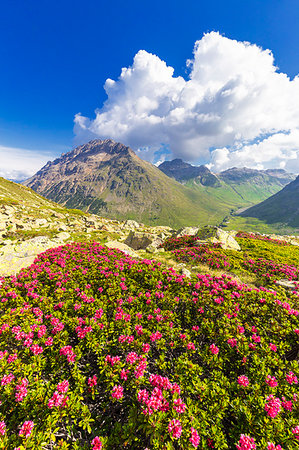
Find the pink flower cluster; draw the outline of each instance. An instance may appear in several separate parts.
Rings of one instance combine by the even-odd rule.
[[[277,387],[278,385],[278,383],[275,377],[271,377],[270,375],[267,375],[266,380],[265,380],[267,384],[271,387]]]
[[[211,344],[210,346],[210,350],[212,354],[217,355],[219,351],[219,349],[215,344]]]
[[[119,400],[123,398],[123,387],[121,385],[117,385],[115,386],[114,386],[111,393],[112,397],[118,400]]]
[[[298,383],[298,379],[294,374],[294,373],[290,371],[286,376],[286,379],[289,384],[294,384],[292,383],[296,384]]]
[[[60,354],[66,356],[69,363],[74,363],[75,361],[76,356],[73,350],[72,346],[68,345],[63,347],[60,349]]]
[[[180,420],[174,419],[170,421],[168,425],[168,430],[171,435],[176,439],[180,438],[180,437],[182,433],[182,428]]]
[[[281,402],[279,398],[275,398],[271,393],[266,399],[265,410],[268,416],[272,418],[275,418],[281,410]]]
[[[53,394],[51,399],[49,399],[48,404],[48,406],[50,409],[54,407],[59,407],[63,408],[66,404],[69,398],[70,397],[63,395],[68,391],[69,387],[69,383],[68,380],[63,380],[62,382],[58,383],[56,390]]]
[[[247,435],[241,434],[238,444],[236,446],[238,450],[251,450],[256,449],[255,439]]]
[[[249,380],[247,376],[243,375],[239,376],[237,380],[239,385],[241,385],[245,387],[249,385]]]
[[[22,379],[20,384],[16,385],[15,390],[15,398],[17,402],[22,402],[25,397],[27,396],[28,392],[27,387],[29,383],[27,379],[25,378],[23,379]]]
[[[104,447],[103,446],[102,442],[99,437],[95,437],[92,441],[91,443],[92,447],[92,450],[100,450]]]
[[[191,436],[189,440],[190,442],[194,448],[197,448],[200,442],[200,437],[197,430],[192,427],[191,428]]]
[[[27,438],[30,436],[34,427],[34,422],[32,421],[25,421],[22,425],[19,432],[19,436]]]

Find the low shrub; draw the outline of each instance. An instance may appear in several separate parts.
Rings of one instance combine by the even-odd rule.
[[[226,276],[217,277],[199,274],[191,280],[150,260],[137,261],[117,250],[108,249],[97,244],[74,243],[42,253],[30,268],[22,271],[15,277],[0,280],[1,319],[0,364],[0,449],[112,449],[252,449],[294,449],[298,443],[298,366],[293,356],[298,340],[298,312],[294,301],[284,293],[265,288],[253,289]]]

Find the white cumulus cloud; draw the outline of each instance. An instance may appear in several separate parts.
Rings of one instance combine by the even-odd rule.
[[[135,55],[132,66],[122,69],[119,78],[115,81],[107,78],[104,87],[108,98],[102,107],[96,111],[95,119],[90,119],[79,114],[75,115],[75,126],[76,142],[81,143],[93,138],[112,138],[130,146],[148,159],[152,159],[157,149],[164,147],[170,150],[173,157],[177,157],[190,161],[199,161],[208,163],[213,170],[221,170],[232,165],[264,168],[269,167],[283,167],[299,171],[299,75],[292,80],[285,74],[280,72],[275,65],[273,56],[270,50],[264,50],[256,45],[229,39],[215,32],[211,32],[204,35],[194,46],[193,58],[187,61],[189,73],[188,79],[174,75],[174,70],[157,56],[142,50]]]
[[[43,151],[35,151],[26,149],[9,147],[0,145],[0,176],[7,179],[16,180],[23,180],[30,177],[38,171],[49,160],[53,159],[53,155],[49,152]]]

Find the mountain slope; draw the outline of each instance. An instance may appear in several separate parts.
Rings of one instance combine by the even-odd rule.
[[[283,223],[289,226],[295,227],[299,227],[299,175],[297,178],[286,186],[279,192],[269,198],[261,203],[250,208],[240,214],[243,217],[253,217],[264,221],[269,224],[278,223]]]
[[[217,178],[207,167],[203,165],[199,166],[194,166],[179,159],[175,159],[171,161],[165,161],[158,166],[159,169],[168,176],[173,178],[180,182],[186,181],[191,179],[195,179],[203,185],[208,186],[218,185],[219,183]]]
[[[68,207],[74,207],[104,216],[120,219],[134,219],[149,224],[159,223],[174,226],[190,224],[218,223],[229,211],[230,205],[223,205],[203,192],[199,192],[189,188],[168,177],[152,164],[142,160],[128,147],[110,140],[94,140],[73,150],[52,162],[48,162],[38,173],[24,183],[44,196]]]
[[[206,166],[194,166],[179,159],[174,159],[176,160],[163,162],[159,167],[164,173],[191,188],[206,193],[210,198],[227,204],[234,208],[239,208],[252,205],[260,202],[279,191],[287,184],[293,180],[295,176],[281,169],[258,170],[246,168],[232,168],[214,175]]]

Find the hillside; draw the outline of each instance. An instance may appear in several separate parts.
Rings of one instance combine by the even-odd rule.
[[[204,192],[212,198],[229,205],[233,208],[240,208],[258,203],[266,199],[280,190],[290,182],[294,180],[295,176],[281,169],[274,170],[258,170],[246,168],[232,168],[214,175],[206,166],[194,166],[179,159],[171,161],[166,161],[159,165],[159,169],[169,176],[189,187]]]
[[[153,165],[140,159],[130,148],[110,140],[94,140],[73,150],[52,162],[48,162],[38,173],[24,183],[45,197],[70,208],[74,207],[109,218],[126,219],[132,219],[153,225],[157,224],[175,226],[185,225],[212,224],[218,223],[229,211],[232,205],[221,202],[202,191],[198,191],[185,186],[170,178]]]
[[[129,256],[107,242],[107,247],[97,242],[74,242],[48,250],[37,257],[31,266],[12,277],[0,278],[1,384],[4,393],[0,407],[0,448],[121,450],[125,448],[139,450],[146,448],[175,450],[214,449],[295,449],[299,436],[297,407],[298,377],[298,336],[299,246],[273,237],[234,233],[239,249],[223,249],[222,242],[232,243],[221,229],[197,229],[194,236],[178,235],[163,240],[152,260],[140,253]],[[200,239],[214,231],[222,238],[216,242]]]
[[[284,224],[288,226],[299,228],[299,177],[298,177],[286,186],[279,192],[262,202],[246,210],[240,214],[243,217],[256,218],[263,221],[268,224]]]
[[[295,448],[299,432],[297,424],[298,354],[299,238],[228,232],[215,227],[192,227],[176,230],[161,226],[151,227],[129,220],[121,222],[62,208],[36,194],[29,188],[0,179],[0,211],[4,227],[0,236],[0,280],[1,384],[4,395],[0,404],[0,448],[113,450],[154,448],[159,449],[245,449],[248,442],[264,449]],[[158,425],[153,428],[153,419]]]

